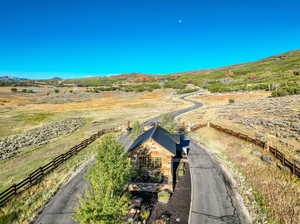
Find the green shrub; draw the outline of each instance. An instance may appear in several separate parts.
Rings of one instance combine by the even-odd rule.
[[[199,90],[196,88],[192,88],[194,89],[185,89],[179,90],[175,93],[178,94],[185,94],[195,92]]]
[[[139,121],[135,121],[133,124],[131,132],[131,138],[134,139],[137,137],[142,134],[143,130],[143,128]]]
[[[179,81],[167,81],[164,85],[165,88],[181,89],[185,89],[186,88],[186,84],[183,83]]]
[[[288,86],[277,89],[273,91],[272,92],[272,97],[279,97],[283,96],[292,95],[300,94],[300,86],[296,85],[298,84],[293,84],[290,86]]]
[[[227,101],[231,104],[232,104],[236,101],[234,99],[230,99]]]
[[[54,91],[55,93],[59,93],[61,91],[59,89],[55,89]]]
[[[11,88],[11,92],[17,92],[19,90],[16,88]]]
[[[175,122],[174,121],[174,117],[169,113],[162,115],[160,123],[161,126],[169,132],[171,133],[175,133],[177,129],[176,126]]]
[[[272,91],[272,97],[278,97],[285,96],[289,95],[288,91],[285,89],[279,89]]]

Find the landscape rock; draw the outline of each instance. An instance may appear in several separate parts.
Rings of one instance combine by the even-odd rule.
[[[59,122],[54,122],[48,125],[32,129],[22,134],[15,135],[6,137],[0,140],[0,158],[1,160],[10,158],[17,154],[19,149],[30,146],[39,146],[48,143],[52,139],[59,137],[59,136],[71,133],[83,126],[85,120],[81,118],[70,118]]]
[[[258,151],[251,151],[251,154],[255,156],[261,157],[262,155],[262,153]]]
[[[281,170],[288,172],[291,170],[286,166],[280,165],[282,164],[277,164],[277,167]]]
[[[132,200],[132,202],[133,206],[137,207],[141,207],[141,204],[143,200],[142,198],[136,198]]]
[[[263,155],[259,158],[261,158],[261,160],[265,162],[270,164],[271,162],[272,164],[272,159],[273,161],[272,156],[267,155]]]

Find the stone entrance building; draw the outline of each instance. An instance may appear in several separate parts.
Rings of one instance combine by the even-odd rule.
[[[170,133],[158,125],[155,125],[137,138],[128,149],[130,158],[137,173],[137,177],[134,182],[130,183],[130,190],[153,191],[159,191],[167,189],[173,191],[174,162],[177,162],[181,155],[181,153],[179,150],[179,145],[180,141],[178,137]]]

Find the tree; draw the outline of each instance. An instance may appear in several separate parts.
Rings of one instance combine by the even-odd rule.
[[[133,124],[131,133],[131,137],[134,138],[135,138],[142,134],[143,130],[143,128],[139,121],[135,121]]]
[[[77,209],[75,217],[76,220],[83,224],[119,224],[123,222],[122,219],[128,210],[128,204],[129,198],[128,194],[125,190],[125,186],[129,181],[132,175],[132,170],[130,161],[127,154],[122,146],[117,141],[114,136],[110,135],[103,138],[102,142],[99,146],[97,150],[96,165],[89,170],[87,178],[90,184],[90,189],[86,191],[84,197],[80,199],[79,207]]]
[[[162,116],[160,125],[169,132],[171,133],[175,133],[176,131],[176,125],[174,121],[174,117],[169,113],[167,113]]]

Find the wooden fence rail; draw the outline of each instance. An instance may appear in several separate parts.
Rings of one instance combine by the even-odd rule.
[[[212,123],[209,123],[209,126],[215,129],[228,134],[239,138],[247,141],[264,148],[268,150],[269,152],[285,166],[289,168],[292,173],[297,176],[300,177],[300,168],[295,164],[297,163],[289,161],[283,153],[277,149],[271,146],[268,146],[267,142],[265,142],[259,139],[253,138],[247,135],[228,129]],[[208,124],[198,124],[191,127],[191,131],[194,131],[201,128],[208,126]]]
[[[27,178],[16,184],[14,184],[1,193],[0,194],[0,206],[3,206],[4,204],[15,196],[24,191],[28,189],[32,186],[38,183],[48,174],[60,166],[60,165],[83,149],[87,147],[87,146],[106,133],[116,131],[116,129],[103,129],[98,132],[87,139],[69,149],[68,151],[54,158],[53,160],[30,173]]]

